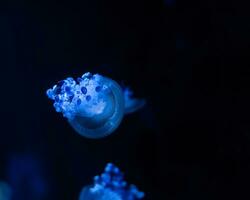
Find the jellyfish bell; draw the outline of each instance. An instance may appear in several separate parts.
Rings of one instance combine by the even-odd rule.
[[[68,120],[70,124],[80,135],[85,136],[89,138],[97,138],[104,137],[108,135],[114,131],[120,124],[124,115],[124,100],[122,92],[120,86],[114,81],[108,78],[94,74],[93,79],[89,80],[88,85],[86,82],[85,87],[89,92],[86,93],[85,101],[84,98],[84,94],[78,97],[81,101],[75,108],[74,116],[69,118]]]
[[[57,83],[52,89],[47,90],[47,94],[50,99],[54,100],[54,106],[57,112],[62,112],[63,116],[67,118],[69,123],[73,128],[77,132],[81,135],[90,138],[102,138],[114,132],[120,124],[124,115],[125,114],[133,112],[139,109],[142,105],[135,99],[133,99],[129,93],[122,90],[118,83],[111,79],[97,74],[92,75],[90,72],[83,74],[82,78],[77,78],[77,81],[70,77]]]
[[[82,77],[77,79],[77,82],[69,78],[65,79],[57,85],[47,91],[48,96],[55,101],[54,106],[57,111],[63,113],[64,117],[66,117],[71,126],[81,135],[90,138],[97,138],[104,137],[108,135],[114,131],[120,124],[124,114],[124,99],[122,91],[119,85],[114,81],[110,79],[97,74],[93,75],[89,73],[85,73]]]

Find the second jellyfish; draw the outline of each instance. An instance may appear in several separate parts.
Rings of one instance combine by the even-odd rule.
[[[124,176],[120,169],[113,164],[112,163],[108,163],[105,168],[103,173],[99,176],[99,175],[95,176],[94,179],[93,184],[83,187],[79,197],[79,200],[136,200],[143,199],[145,195],[144,196],[144,192],[140,191],[135,185],[130,185],[124,180]]]

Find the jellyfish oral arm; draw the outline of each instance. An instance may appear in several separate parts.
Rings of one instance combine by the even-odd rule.
[[[133,98],[133,93],[131,89],[127,87],[123,90],[125,106],[125,114],[130,114],[144,107],[146,103],[145,99],[141,99]]]

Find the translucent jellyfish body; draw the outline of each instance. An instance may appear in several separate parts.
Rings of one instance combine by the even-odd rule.
[[[109,163],[105,168],[104,172],[99,176],[95,176],[93,185],[87,186],[83,188],[80,194],[79,199],[80,200],[132,200],[141,199],[144,197],[144,193],[138,190],[136,186],[134,185],[129,185],[124,181],[123,174],[119,169],[111,163]]]
[[[104,137],[112,133],[120,124],[124,114],[132,113],[140,108],[145,104],[144,100],[132,98],[132,92],[128,89],[123,90],[115,81],[95,73],[93,76],[90,72],[84,74],[81,78],[74,79],[70,77],[58,82],[52,89],[48,89],[47,92],[48,97],[54,101],[54,106],[57,112],[61,112],[68,120],[71,126],[81,135],[90,138],[99,138]]]

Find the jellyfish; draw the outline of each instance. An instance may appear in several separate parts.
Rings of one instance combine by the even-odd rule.
[[[0,181],[0,200],[11,200],[12,192],[12,190],[8,183],[4,182],[5,181]]]
[[[126,181],[124,181],[124,176],[122,172],[120,171],[118,167],[111,163],[108,163],[105,168],[104,172],[99,176],[95,176],[92,185],[85,186],[80,193],[79,200],[134,200],[141,199],[144,197],[144,193],[138,190],[136,186],[134,185],[128,185]]]
[[[111,79],[98,74],[92,75],[89,71],[75,80],[71,77],[69,77],[64,80],[60,81],[50,89],[47,90],[47,97],[54,101],[54,107],[57,112],[61,112],[68,121],[69,123],[77,133],[85,137],[95,139],[105,137],[115,131],[120,124],[125,114],[130,114],[142,108],[145,104],[145,100],[133,98],[133,92],[128,88],[122,89],[118,83]]]

